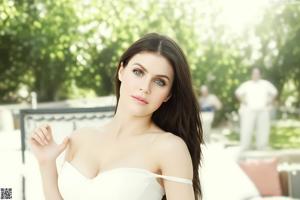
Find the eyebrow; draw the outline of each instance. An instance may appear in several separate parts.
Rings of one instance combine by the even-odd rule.
[[[134,65],[137,65],[141,67],[144,71],[148,72],[146,68],[141,64],[139,63],[134,63]],[[166,75],[157,75],[155,76],[162,77],[163,77],[169,80],[171,79]]]

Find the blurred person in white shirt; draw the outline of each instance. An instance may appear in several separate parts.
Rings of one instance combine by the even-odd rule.
[[[236,96],[240,102],[240,107],[239,111],[240,117],[240,138],[241,146],[242,150],[246,150],[250,148],[252,139],[253,132],[256,131],[256,148],[260,150],[267,149],[269,144],[270,124],[270,112],[273,100],[277,96],[278,92],[274,85],[270,82],[266,80],[261,79],[261,74],[259,68],[254,68],[252,71],[252,75],[251,79],[243,83],[239,86],[235,92]]]
[[[221,109],[222,105],[222,104],[216,95],[210,93],[208,88],[206,85],[202,85],[200,89],[201,95],[199,101],[200,108],[202,121],[203,121],[203,128],[204,138],[205,142],[210,142],[210,135],[212,124],[214,119],[215,111]]]

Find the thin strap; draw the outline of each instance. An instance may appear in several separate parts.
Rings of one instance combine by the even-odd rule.
[[[192,185],[192,183],[193,185],[192,180],[178,177],[170,176],[161,175],[155,174],[156,177],[162,178],[167,180],[181,183],[188,184]]]

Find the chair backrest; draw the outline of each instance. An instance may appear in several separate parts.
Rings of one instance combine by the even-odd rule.
[[[71,134],[75,129],[83,127],[92,127],[90,126],[98,127],[109,120],[114,114],[114,106],[108,107],[79,108],[47,109],[25,109],[20,111],[21,138],[22,158],[22,162],[25,163],[25,151],[30,149],[29,140],[29,136],[32,131],[37,127],[45,123],[50,124],[53,131],[53,136],[54,140],[58,143],[62,142],[63,138]]]

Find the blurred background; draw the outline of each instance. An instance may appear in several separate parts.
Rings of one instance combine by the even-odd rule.
[[[200,99],[200,87],[205,84],[212,93],[216,95],[222,104],[221,108],[216,111],[212,122],[211,143],[221,144],[222,148],[239,146],[239,103],[234,93],[240,84],[250,79],[253,67],[259,67],[263,78],[271,82],[278,89],[278,94],[273,103],[271,113],[272,118],[270,138],[270,147],[264,152],[250,152],[249,157],[275,157],[279,155],[285,158],[292,155],[294,159],[282,159],[291,161],[287,164],[299,164],[300,134],[300,1],[296,0],[127,0],[100,1],[102,0],[1,0],[0,7],[0,151],[1,155],[0,166],[0,188],[8,188],[8,178],[1,182],[1,174],[7,174],[7,170],[12,166],[22,166],[20,158],[13,157],[13,152],[19,157],[21,145],[20,109],[92,107],[114,106],[114,89],[113,78],[119,57],[130,44],[146,33],[157,32],[169,36],[178,42],[185,52],[190,65],[195,92]],[[15,193],[22,193],[22,179],[16,179],[18,185]],[[300,185],[300,175],[297,179]],[[20,173],[25,170],[21,167]]]

